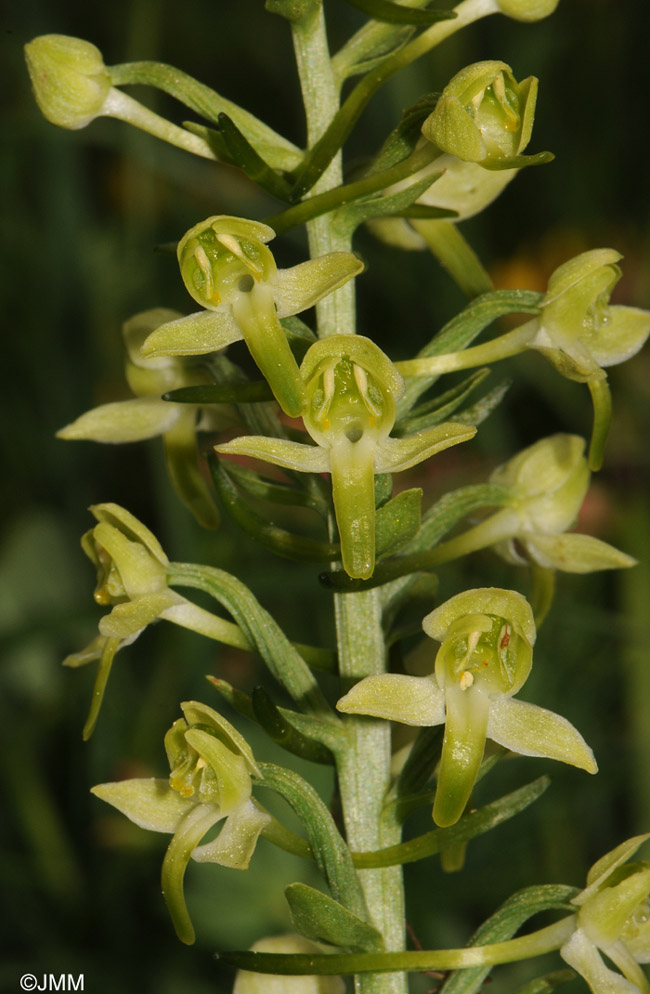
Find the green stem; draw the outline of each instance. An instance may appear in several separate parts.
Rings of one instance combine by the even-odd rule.
[[[147,132],[168,143],[205,158],[215,161],[216,157],[207,142],[198,136],[166,120],[118,89],[111,88],[102,109],[102,116],[114,117]]]
[[[456,949],[375,954],[369,953],[335,955],[288,955],[265,953],[237,952],[220,954],[219,959],[244,969],[258,972],[291,975],[328,975],[401,970],[421,972],[435,970],[453,970],[497,965],[531,958],[557,950],[570,938],[577,926],[575,915],[571,915],[551,925],[529,934],[505,941],[482,946],[473,946]]]
[[[588,384],[592,399],[593,407],[593,425],[588,457],[590,471],[597,471],[602,467],[605,445],[609,431],[612,415],[612,403],[610,390],[606,376],[589,380]]]
[[[454,223],[443,220],[422,220],[412,219],[410,223],[424,239],[429,249],[439,262],[449,273],[463,292],[471,299],[494,289],[491,279],[477,255]]]
[[[516,355],[526,350],[537,330],[537,319],[533,319],[523,325],[488,342],[455,352],[394,363],[404,377],[417,377],[437,375],[484,365]]]

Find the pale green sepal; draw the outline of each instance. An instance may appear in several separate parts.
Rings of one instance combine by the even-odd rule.
[[[469,693],[459,685],[448,684],[444,692],[446,711],[445,730],[433,809],[433,821],[442,828],[455,824],[461,816],[469,800],[484,753],[491,703],[486,695],[476,688],[470,688],[473,692]]]
[[[264,828],[272,820],[270,815],[260,809],[251,799],[242,804],[229,815],[215,840],[195,848],[192,854],[192,859],[198,862],[211,862],[234,869],[247,869],[256,846],[260,834]]]
[[[517,633],[522,636],[529,645],[533,646],[536,638],[536,630],[532,610],[526,598],[517,592],[500,588],[491,588],[487,587],[468,590],[457,594],[441,605],[423,619],[422,626],[428,636],[440,642],[444,640],[455,621],[466,615],[473,615],[478,613],[500,617],[507,619]]]
[[[165,609],[178,602],[179,595],[169,590],[165,590],[159,593],[144,594],[124,603],[115,605],[109,614],[100,619],[98,627],[102,635],[115,638],[123,639],[136,634],[141,631],[160,616]]]
[[[372,575],[375,562],[375,518],[374,465],[375,441],[367,435],[352,443],[344,434],[337,438],[329,451],[329,467],[331,474],[333,499],[340,541],[343,567],[350,577],[365,579]]]
[[[92,534],[96,543],[107,552],[119,574],[124,590],[129,597],[136,598],[144,594],[161,591],[166,585],[166,570],[167,562],[159,560],[141,540],[132,540],[121,530],[105,521],[100,521],[93,530]]]
[[[271,280],[279,318],[296,314],[314,305],[324,297],[339,288],[364,270],[364,264],[357,256],[347,252],[333,252],[302,263],[288,269],[279,269]]]
[[[108,502],[89,506],[89,510],[99,522],[105,522],[124,532],[129,537],[136,541],[141,542],[152,555],[162,564],[166,566],[169,561],[160,544],[151,531],[145,526],[131,513],[119,505],[111,502]]]
[[[378,441],[375,462],[375,471],[379,473],[397,472],[410,468],[437,453],[456,444],[469,440],[476,434],[476,428],[453,422],[447,422],[403,438],[397,439],[391,437]]]
[[[66,656],[62,662],[63,666],[74,668],[80,667],[86,665],[91,662],[97,661],[102,656],[106,643],[106,637],[99,634],[93,638],[89,644],[79,651]],[[134,641],[137,636],[135,636],[128,641]]]
[[[650,311],[619,305],[609,307],[609,320],[601,325],[596,338],[591,346],[591,352],[600,366],[605,367],[623,362],[635,355],[644,345],[650,334]]]
[[[639,987],[619,974],[606,967],[596,947],[586,936],[582,928],[578,928],[560,950],[561,957],[585,979],[593,994],[640,994]]]
[[[111,80],[104,63],[102,54],[96,46],[82,39],[58,34],[49,34],[37,37],[25,46],[25,56],[36,101],[46,119],[57,126],[69,129],[83,128],[103,112],[105,102],[111,88]]]
[[[603,951],[618,968],[626,979],[633,983],[641,994],[650,994],[650,985],[643,970],[639,967],[639,962],[647,962],[647,958],[643,960],[639,960],[625,937],[625,941],[619,941],[612,944],[603,945]]]
[[[155,437],[171,429],[177,420],[180,412],[179,405],[169,404],[158,398],[147,397],[109,403],[90,410],[56,433],[56,437],[66,440],[88,440],[106,443],[122,443],[139,441]]]
[[[182,796],[170,787],[167,780],[155,778],[132,779],[98,785],[90,789],[92,794],[111,805],[140,827],[147,830],[169,833],[175,832],[182,817],[195,806],[195,801]]]
[[[544,306],[553,303],[563,294],[578,287],[583,280],[589,280],[592,275],[603,267],[613,267],[622,259],[622,255],[616,250],[608,248],[594,249],[581,253],[564,263],[555,270],[549,279],[547,290],[544,300]],[[606,280],[606,285],[611,285],[612,278],[611,274]]]
[[[251,797],[251,781],[246,762],[243,756],[234,753],[215,736],[199,728],[194,727],[187,730],[184,735],[185,741],[197,752],[214,774],[218,785],[217,792],[219,808],[223,815],[229,814]]]
[[[637,565],[637,560],[594,536],[576,533],[564,533],[556,535],[537,534],[530,537],[523,533],[520,538],[530,555],[539,565],[574,573],[586,573],[599,570],[627,568]]]
[[[362,951],[380,951],[384,949],[384,941],[377,929],[322,892],[302,883],[298,882],[287,886],[284,891],[290,910],[293,923],[299,933],[308,938],[326,942],[336,946]]]
[[[607,951],[625,937],[631,925],[639,925],[633,919],[636,912],[647,916],[647,899],[650,894],[650,869],[647,864],[639,864],[639,868],[632,872],[621,881],[613,886],[605,886],[591,897],[581,908],[579,919],[587,935],[601,948]]]
[[[517,174],[517,169],[497,171],[486,170],[478,163],[465,161],[455,156],[446,154],[435,161],[436,169],[445,170],[442,174],[419,199],[418,203],[454,210],[458,213],[458,218],[453,222],[464,220],[477,214],[494,201]],[[417,239],[417,243],[403,247],[426,248],[426,241],[409,227],[412,239]],[[418,230],[431,223],[419,221],[416,226]]]
[[[179,939],[186,944],[193,944],[195,937],[194,930],[186,906],[183,890],[184,874],[192,852],[206,833],[222,816],[219,809],[216,805],[197,804],[190,809],[180,823],[177,830],[170,843],[163,862],[161,877],[162,892]]]
[[[409,725],[423,727],[441,724],[445,721],[445,696],[433,678],[417,677],[400,674],[382,674],[364,678],[337,702],[336,708],[344,713],[361,714],[402,722]]]
[[[154,370],[158,375],[163,374],[170,370],[175,372],[174,379],[177,379],[178,366],[173,359],[166,358],[154,359],[143,359],[141,352],[141,347],[150,334],[161,326],[183,318],[183,313],[169,308],[157,307],[138,313],[125,321],[122,326],[123,339],[130,363],[143,370]],[[141,395],[137,390],[133,392]],[[169,389],[173,388],[170,383]]]
[[[163,437],[166,464],[170,479],[183,504],[188,508],[202,527],[213,530],[220,524],[220,516],[211,492],[201,471],[200,458],[197,442],[197,428],[205,428],[201,422],[197,426],[196,417],[197,409],[192,405],[178,405],[176,420]],[[167,406],[177,407],[175,405],[160,401]]]
[[[317,473],[329,472],[329,453],[320,447],[307,445],[287,440],[260,436],[241,436],[227,443],[215,446],[215,450],[220,454],[244,455],[263,460],[284,468]]]
[[[141,348],[141,355],[147,359],[162,356],[189,355],[199,355],[218,351],[243,338],[242,331],[233,316],[230,307],[223,307],[218,310],[203,310],[161,325],[147,337]]]
[[[262,775],[253,755],[250,745],[241,733],[217,711],[207,705],[194,701],[181,703],[181,708],[187,722],[190,726],[197,725],[210,728],[213,735],[217,735],[225,744],[228,748],[243,757],[250,772],[261,779]]]
[[[82,731],[82,737],[85,742],[91,737],[96,725],[116,652],[124,645],[134,640],[140,634],[137,632],[126,640],[109,637],[103,637],[103,645],[95,678],[88,715]]]
[[[605,883],[607,877],[617,868],[627,862],[650,837],[650,833],[646,833],[628,839],[600,858],[589,870],[587,876],[587,887],[571,902],[580,906],[593,895],[599,887]]]
[[[531,703],[513,699],[504,695],[495,695],[491,698],[487,732],[488,737],[499,744],[522,755],[544,757],[570,764],[591,773],[597,773],[597,766],[592,751],[579,733],[569,721],[561,716]]]
[[[437,104],[436,111],[423,123],[422,134],[439,148],[461,160],[478,163],[487,156],[487,152],[479,131],[456,95],[443,95]]]

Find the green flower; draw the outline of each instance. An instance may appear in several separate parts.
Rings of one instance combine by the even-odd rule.
[[[261,974],[239,969],[236,976],[232,994],[344,994],[346,986],[342,978],[337,976],[297,976]],[[288,934],[260,939],[251,946],[252,952],[295,954],[322,954],[322,948],[310,940],[296,934]]]
[[[532,612],[525,598],[513,591],[485,587],[457,594],[423,619],[424,633],[441,643],[435,662],[435,672],[426,678],[391,673],[367,677],[354,686],[337,704],[338,709],[347,713],[371,715],[416,726],[446,724],[433,811],[434,822],[443,827],[458,821],[469,799],[481,763],[487,738],[519,754],[556,759],[594,773],[597,769],[593,754],[576,729],[564,718],[531,703],[512,699],[528,677],[532,663],[532,649],[536,635]]]
[[[102,784],[92,788],[92,793],[113,806],[142,828],[173,834],[162,867],[162,891],[179,938],[188,945],[194,941],[194,932],[184,899],[183,886],[184,875],[190,857],[199,862],[211,862],[237,869],[247,869],[261,831],[272,819],[251,799],[252,777],[262,777],[249,746],[233,726],[211,708],[196,702],[181,704],[184,716],[175,722],[164,739],[171,773],[168,780],[149,778]],[[201,845],[201,841],[209,830],[221,820],[225,823],[216,838]]]
[[[507,169],[548,160],[548,152],[528,159],[521,156],[531,137],[537,95],[538,79],[530,77],[520,83],[516,81],[509,66],[499,61],[491,60],[473,64],[458,72],[445,88],[434,110],[425,121],[422,128],[423,135],[440,149],[461,160],[476,163],[487,169]]]
[[[364,578],[371,576],[375,562],[375,519],[374,474],[403,471],[447,447],[472,438],[477,429],[457,423],[445,423],[405,438],[397,439],[388,437],[395,421],[395,404],[403,389],[403,382],[390,360],[371,340],[360,336],[334,335],[311,345],[299,370],[305,384],[306,406],[303,415],[305,426],[316,446],[282,439],[257,436],[241,437],[215,448],[219,453],[245,455],[264,460],[285,468],[306,472],[331,473],[334,506],[341,544],[343,566],[350,576]]]
[[[98,579],[94,595],[95,601],[101,605],[112,605],[112,610],[99,621],[99,634],[86,648],[64,659],[64,665],[77,667],[98,659],[99,664],[90,711],[83,733],[86,739],[93,733],[115,654],[121,648],[132,643],[148,625],[161,618],[214,639],[228,642],[240,632],[237,627],[199,607],[168,587],[167,581],[168,559],[155,536],[127,510],[113,503],[104,503],[89,508],[99,523],[82,537],[82,549],[97,568]]]
[[[604,856],[589,871],[586,888],[571,902],[578,906],[576,930],[559,951],[564,960],[586,980],[593,994],[650,994],[650,984],[638,964],[650,962],[650,863],[644,862],[630,864],[626,862],[650,836],[645,834],[626,841]],[[601,952],[619,969],[619,974],[604,963]]]
[[[103,113],[111,88],[111,80],[104,64],[102,54],[96,46],[82,39],[54,34],[38,36],[25,46],[25,55],[35,97],[39,108],[48,121],[60,127],[71,129],[83,128]]]
[[[191,296],[206,309],[162,326],[149,336],[142,348],[143,356],[195,355],[213,352],[241,339],[245,340],[250,352],[284,411],[291,416],[300,416],[305,405],[304,385],[280,320],[309,308],[363,270],[363,264],[354,254],[343,252],[331,253],[287,269],[278,269],[266,243],[276,236],[273,229],[259,222],[227,216],[213,216],[190,229],[178,244],[178,258],[182,277]]]
[[[127,352],[126,377],[135,398],[106,404],[90,410],[57,432],[57,437],[66,440],[89,440],[104,443],[120,443],[140,441],[162,435],[169,474],[178,495],[204,527],[213,528],[219,524],[219,516],[200,469],[197,442],[197,431],[214,431],[234,423],[236,419],[227,405],[212,406],[204,411],[195,405],[166,402],[160,396],[169,390],[210,382],[196,365],[175,357],[144,359],[139,351],[146,338],[159,326],[179,318],[180,313],[164,308],[156,308],[134,316],[123,325],[123,333]]]

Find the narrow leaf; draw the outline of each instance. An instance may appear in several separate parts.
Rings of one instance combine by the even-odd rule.
[[[284,893],[290,908],[292,920],[298,932],[308,938],[359,951],[381,951],[384,947],[383,937],[372,925],[347,910],[343,905],[317,890],[302,883],[295,883],[287,886]]]
[[[410,434],[447,420],[454,414],[476,388],[489,374],[489,369],[484,368],[474,371],[457,385],[412,409],[408,414],[399,421],[395,435]]]
[[[414,538],[420,526],[422,492],[421,488],[414,488],[400,493],[377,509],[375,516],[375,534],[376,556],[393,554]]]
[[[290,188],[286,180],[269,165],[250,143],[231,118],[226,113],[220,113],[218,119],[219,131],[222,137],[228,154],[232,161],[243,170],[250,179],[267,192],[273,196],[286,201],[288,197]]]
[[[331,752],[317,741],[302,733],[287,720],[284,713],[275,704],[264,688],[260,686],[253,691],[252,702],[255,718],[272,740],[293,754],[317,763],[332,764],[334,760]]]

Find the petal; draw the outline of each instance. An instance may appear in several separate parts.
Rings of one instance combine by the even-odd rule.
[[[427,636],[440,642],[444,640],[450,627],[459,619],[466,615],[478,614],[493,615],[507,619],[517,632],[532,646],[536,638],[536,629],[532,609],[524,596],[515,591],[493,587],[486,587],[467,590],[455,595],[435,609],[423,619],[422,626]]]
[[[114,658],[117,652],[121,647],[137,638],[139,632],[135,632],[127,642],[110,636],[105,638],[93,686],[90,708],[82,733],[82,738],[86,741],[90,738],[95,728]]]
[[[184,874],[192,852],[205,834],[222,816],[217,806],[199,804],[192,807],[180,822],[167,850],[163,863],[161,877],[162,891],[178,937],[186,944],[192,944],[195,938],[194,931],[185,902],[183,890]]]
[[[122,329],[125,346],[131,363],[145,369],[167,369],[176,365],[168,360],[155,360],[149,361],[143,360],[140,351],[141,347],[148,336],[160,326],[182,318],[182,313],[168,308],[158,307],[134,315],[123,324]]]
[[[175,423],[181,411],[181,406],[166,402],[157,398],[136,398],[102,405],[83,414],[73,422],[58,431],[56,437],[66,440],[88,440],[106,443],[121,443],[138,441],[155,437],[170,429]]]
[[[433,455],[456,444],[473,438],[476,433],[476,427],[447,422],[400,439],[388,438],[378,443],[374,470],[378,473],[400,472],[421,462]]]
[[[593,773],[597,772],[597,766],[592,752],[580,734],[568,720],[539,706],[500,695],[496,695],[490,699],[490,713],[487,730],[488,737],[506,748],[523,755],[545,757],[561,761]]]
[[[582,929],[578,928],[567,942],[560,948],[560,954],[565,961],[583,977],[588,984],[593,994],[639,994],[639,988],[619,974],[606,967],[596,947],[585,935]]]
[[[296,314],[310,307],[363,271],[365,265],[357,256],[347,252],[333,252],[287,269],[279,269],[270,281],[272,285],[279,318]]]
[[[350,577],[366,579],[373,574],[375,562],[375,514],[374,463],[375,443],[373,439],[364,434],[357,442],[351,442],[344,434],[330,450],[330,466],[332,481],[332,489],[336,520],[340,538],[343,567]]]
[[[646,341],[650,332],[650,311],[619,305],[610,307],[607,323],[602,323],[590,344],[592,353],[599,365],[605,367],[623,362],[638,352]]]
[[[590,868],[587,877],[587,886],[572,903],[583,904],[586,899],[604,884],[607,877],[617,868],[627,862],[650,837],[650,833],[646,833],[631,838],[620,844],[602,857]]]
[[[110,613],[99,621],[99,629],[102,635],[120,639],[126,638],[142,630],[159,617],[164,610],[177,602],[179,595],[168,589],[159,593],[147,594],[135,598],[128,602],[116,605]]]
[[[224,825],[216,839],[195,849],[191,857],[198,862],[211,862],[237,869],[247,869],[260,834],[265,826],[271,822],[271,817],[257,807],[253,801],[250,800],[241,805],[228,816]]]
[[[382,674],[364,678],[359,682],[342,698],[337,703],[336,708],[344,713],[363,714],[400,722],[408,725],[425,727],[442,724],[445,720],[444,695],[433,678],[425,677],[417,677],[400,674]]]
[[[250,746],[244,737],[230,722],[218,712],[207,705],[194,701],[181,703],[181,708],[188,725],[192,726],[197,725],[207,728],[227,745],[230,750],[244,757],[247,766],[250,772],[262,779],[262,774],[255,760]]]
[[[105,521],[101,521],[93,530],[93,539],[106,550],[119,574],[122,586],[130,598],[145,594],[159,592],[166,587],[166,562],[162,562],[140,541],[131,539],[121,530]]]
[[[259,459],[282,467],[304,472],[329,472],[329,452],[318,446],[313,446],[287,440],[262,436],[241,436],[226,443],[214,447],[219,454],[241,455]]]
[[[443,744],[433,811],[433,818],[436,824],[442,827],[453,825],[461,816],[470,797],[484,753],[490,701],[478,688],[463,689],[459,686],[450,685],[445,688],[446,716],[445,733]]]
[[[150,778],[146,779],[132,779],[116,782],[101,784],[91,788],[91,793],[110,804],[141,828],[153,831],[169,833],[175,832],[181,819],[196,805],[196,801],[184,798],[169,786],[168,780],[163,779]]]
[[[215,774],[218,784],[216,800],[223,815],[227,815],[249,799],[251,792],[251,780],[246,761],[242,755],[236,754],[214,735],[193,726],[185,732],[185,740],[196,751]]]
[[[233,316],[229,305],[225,305],[213,311],[204,310],[161,325],[146,339],[141,349],[141,356],[145,358],[172,355],[200,355],[220,350],[243,337],[240,329]]]
[[[555,535],[539,535],[529,536],[524,533],[518,537],[532,557],[539,565],[573,573],[584,573],[607,569],[627,568],[637,564],[637,560],[601,540],[589,535],[574,533]]]
[[[107,502],[90,506],[90,510],[99,523],[107,523],[121,531],[129,538],[141,543],[162,564],[166,567],[169,562],[160,544],[151,531],[145,526],[131,513],[116,503]]]
[[[635,989],[641,994],[650,994],[650,986],[644,972],[640,967],[627,942],[620,941],[610,945],[603,946],[603,951],[619,969],[626,979],[635,985]]]

